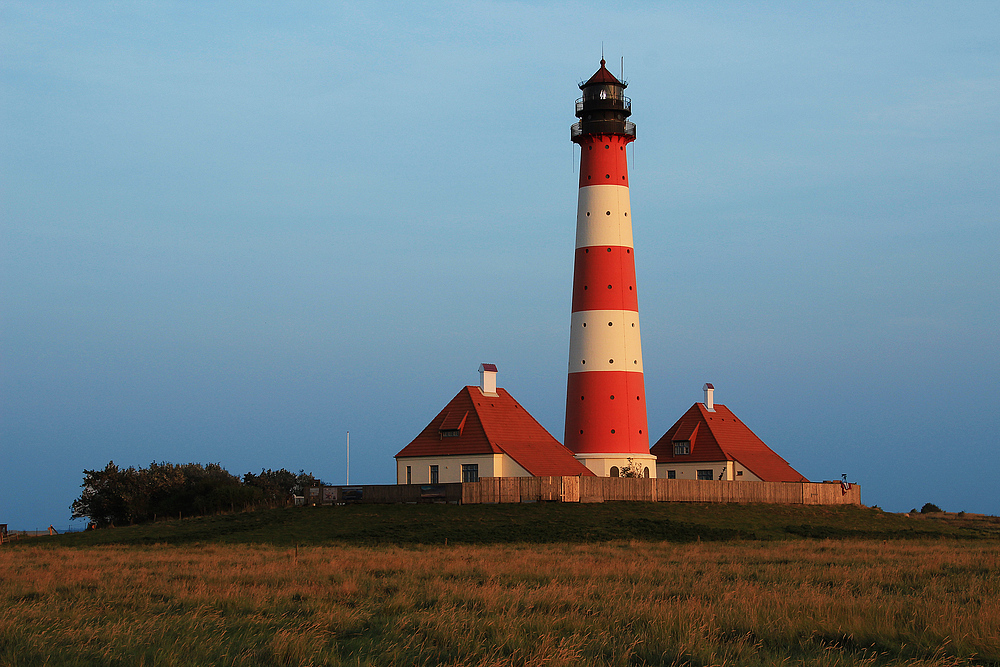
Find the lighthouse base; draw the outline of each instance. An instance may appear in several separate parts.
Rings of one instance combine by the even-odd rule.
[[[649,454],[595,453],[581,453],[574,456],[597,476],[602,477],[618,477],[635,476],[656,478],[656,456]]]

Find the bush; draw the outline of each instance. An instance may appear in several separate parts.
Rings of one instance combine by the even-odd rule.
[[[939,513],[943,511],[939,507],[932,503],[927,503],[921,508],[920,512],[925,514],[928,513]]]
[[[151,463],[148,468],[120,468],[111,461],[103,470],[84,470],[83,493],[71,506],[72,518],[87,518],[97,527],[141,523],[165,517],[203,515],[224,511],[243,510],[258,506],[282,504],[293,490],[301,491],[301,487],[323,485],[321,481],[301,471],[298,476],[284,469],[262,471],[259,476],[247,473],[243,480],[227,471],[218,463],[196,464]]]

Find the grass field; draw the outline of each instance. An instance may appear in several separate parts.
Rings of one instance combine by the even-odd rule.
[[[859,508],[766,508],[751,506],[677,506],[662,516],[649,505],[608,504],[601,506],[536,506],[511,509],[474,507],[322,508],[202,519],[29,540],[0,548],[0,665],[768,665],[791,664],[840,665],[1000,665],[1000,541],[990,531],[991,521],[908,519]],[[335,536],[366,525],[371,531],[348,541]],[[804,534],[853,530],[832,540]],[[650,533],[649,538],[620,538],[622,532]]]
[[[617,502],[600,504],[550,503],[495,505],[358,505],[280,509],[195,518],[45,538],[39,543],[58,545],[228,543],[308,544],[405,545],[454,543],[481,544],[521,542],[532,543],[572,543],[614,540],[666,540],[676,542],[703,540],[764,540],[797,538],[906,539],[937,538],[1000,539],[1000,518],[951,515],[947,518],[910,517],[862,507]]]

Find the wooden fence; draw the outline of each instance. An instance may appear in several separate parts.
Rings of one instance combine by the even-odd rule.
[[[462,484],[462,503],[500,503],[544,501],[581,502],[585,503],[623,501],[652,502],[755,503],[829,505],[861,505],[860,485],[852,484],[846,491],[839,482],[811,483],[675,480],[642,478],[567,477],[482,478],[479,482]]]
[[[839,482],[810,483],[679,480],[643,478],[565,477],[484,477],[477,482],[430,485],[369,485],[349,487],[325,487],[319,497],[325,501],[319,504],[359,503],[372,504],[443,502],[470,504],[485,504],[535,502],[581,502],[586,503],[624,501],[655,502],[752,503],[823,505],[861,505],[861,488],[855,483],[845,490]]]

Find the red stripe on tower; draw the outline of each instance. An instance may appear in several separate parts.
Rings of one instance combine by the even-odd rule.
[[[655,476],[655,458],[649,454],[629,193],[626,146],[635,139],[635,125],[627,120],[631,113],[630,100],[623,94],[626,84],[609,73],[602,58],[600,70],[580,86],[583,96],[576,102],[576,114],[581,120],[572,126],[570,139],[581,146],[581,159],[567,395],[565,443],[586,466],[599,475],[621,475],[630,462],[635,473]]]

